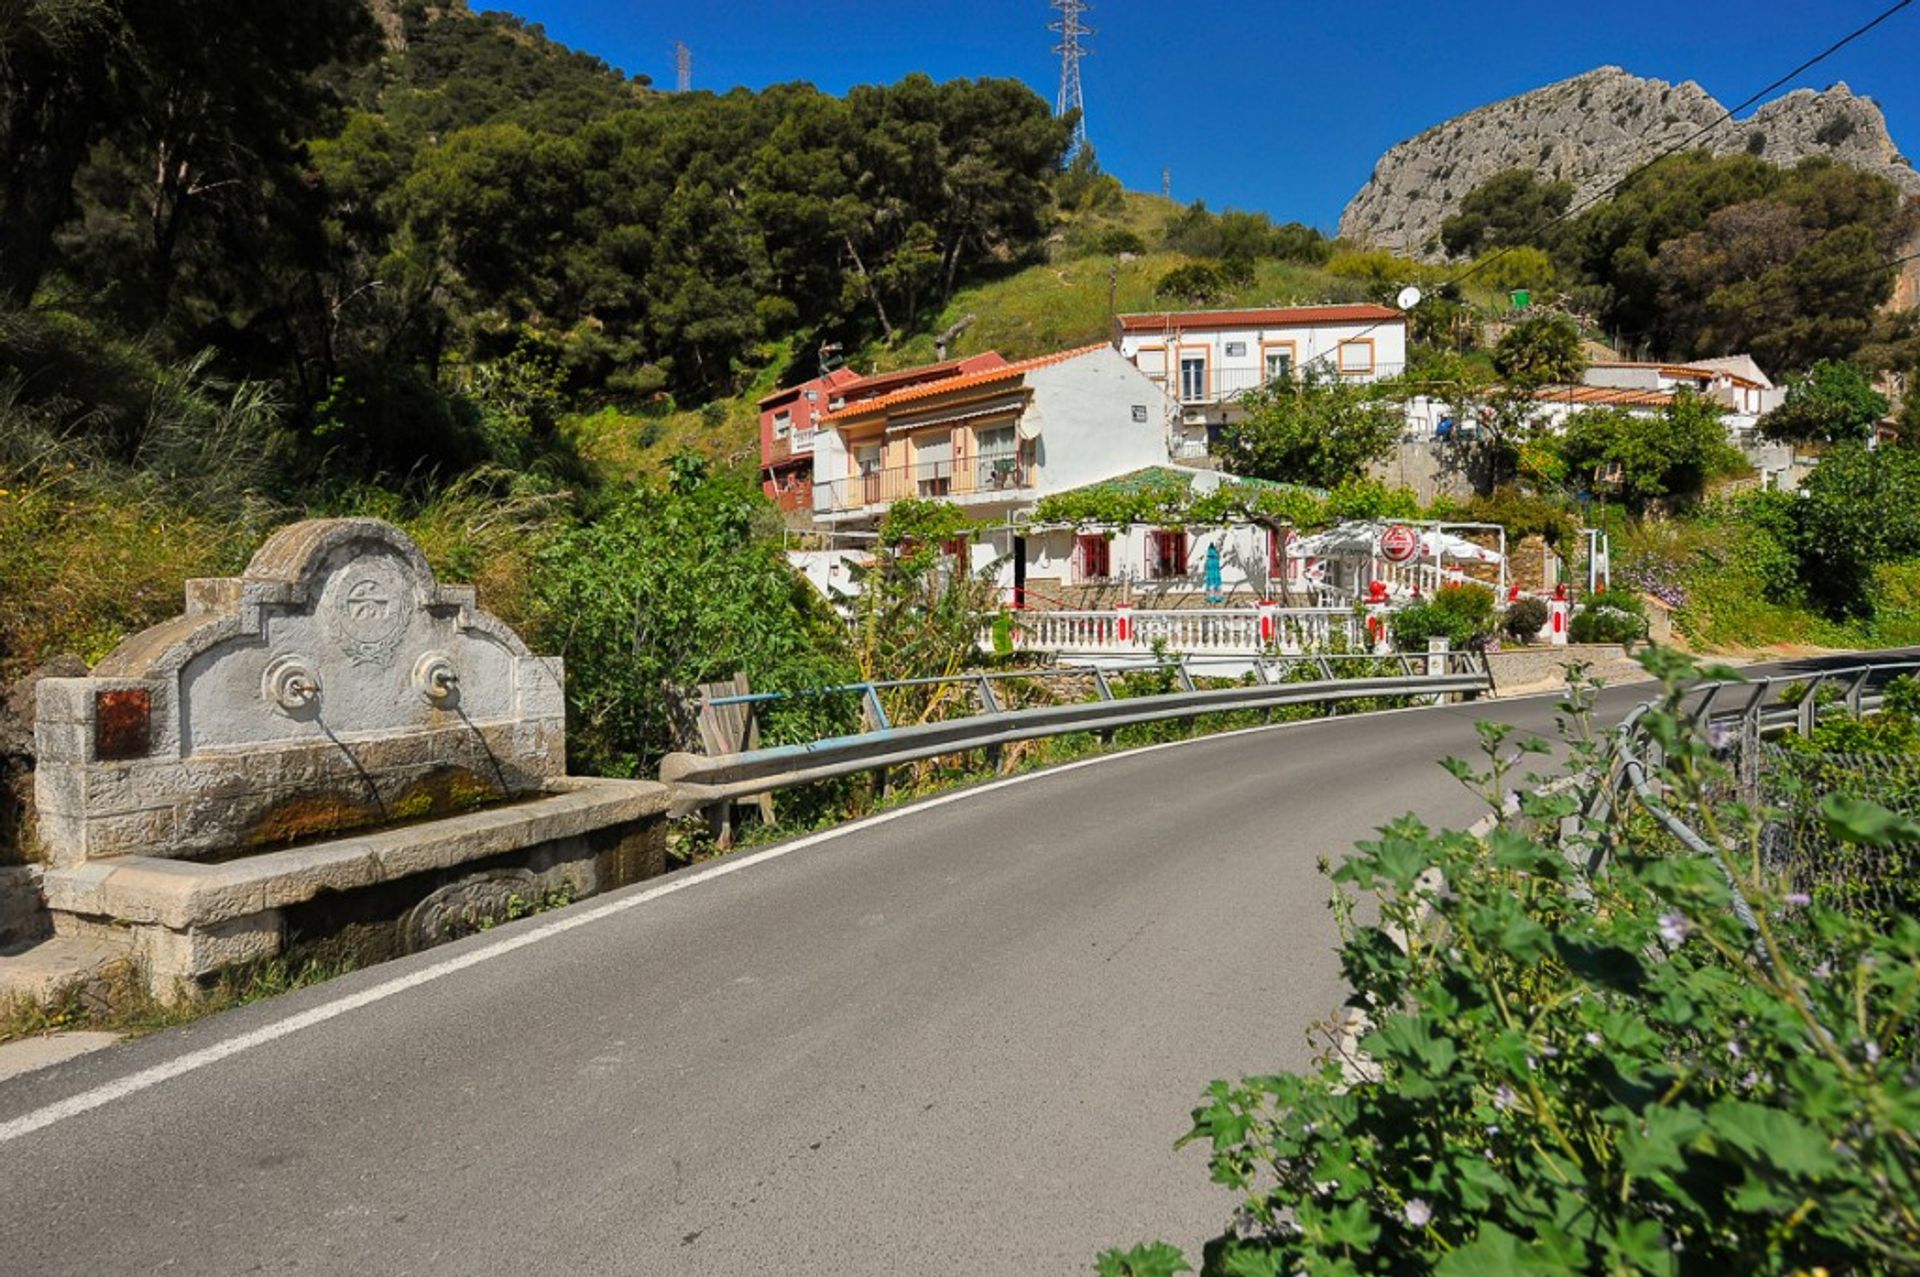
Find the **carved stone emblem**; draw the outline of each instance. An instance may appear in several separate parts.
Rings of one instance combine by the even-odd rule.
[[[329,627],[352,664],[388,665],[405,633],[407,617],[406,585],[384,564],[353,565],[336,583],[328,611]]]

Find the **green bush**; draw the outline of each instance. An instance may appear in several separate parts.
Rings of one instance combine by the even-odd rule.
[[[1162,275],[1155,285],[1154,295],[1161,300],[1192,304],[1204,304],[1221,300],[1229,291],[1229,282],[1215,266],[1196,262],[1174,268]]]
[[[1569,622],[1569,639],[1576,643],[1628,643],[1647,638],[1648,626],[1643,602],[1634,594],[1618,589],[1602,591],[1590,596]]]
[[[1446,637],[1452,650],[1478,650],[1484,648],[1496,629],[1496,608],[1493,592],[1486,587],[1475,585],[1446,586],[1429,598],[1400,609],[1391,615],[1391,631],[1396,646],[1404,650],[1424,650],[1432,637]]]
[[[1307,1073],[1267,1072],[1209,1088],[1187,1138],[1209,1148],[1211,1177],[1239,1198],[1232,1227],[1205,1247],[1204,1274],[1534,1275],[1911,1274],[1920,1264],[1920,1105],[1910,1008],[1920,980],[1920,922],[1907,915],[1877,926],[1796,893],[1763,853],[1758,815],[1712,799],[1727,783],[1705,736],[1681,711],[1680,688],[1699,671],[1664,652],[1647,660],[1668,682],[1646,725],[1667,746],[1654,785],[1698,826],[1722,831],[1729,861],[1693,852],[1632,815],[1587,816],[1577,787],[1504,805],[1518,765],[1509,727],[1481,724],[1485,762],[1451,767],[1492,809],[1492,827],[1475,833],[1437,831],[1404,816],[1336,869],[1343,966],[1359,1034]],[[1832,802],[1823,807],[1836,838],[1863,843],[1902,821],[1869,803]],[[1187,1269],[1174,1247],[1146,1244],[1102,1256],[1102,1273],[1160,1277]],[[1611,764],[1584,727],[1590,691],[1575,689],[1567,782]],[[1733,907],[1732,875],[1770,941],[1763,950]]]
[[[839,622],[805,580],[790,570],[775,543],[753,536],[753,519],[764,504],[745,479],[711,479],[677,459],[671,488],[638,487],[619,497],[594,523],[569,530],[541,553],[537,578],[540,649],[566,658],[572,763],[588,773],[632,776],[674,746],[664,690],[744,673],[756,690],[791,690],[852,682],[854,671]],[[833,699],[811,698],[786,702],[768,716],[769,741],[818,738],[851,728],[851,707]]]
[[[1518,643],[1525,644],[1533,642],[1548,620],[1549,610],[1545,601],[1531,597],[1524,597],[1509,604],[1502,622],[1502,629],[1507,637]]]

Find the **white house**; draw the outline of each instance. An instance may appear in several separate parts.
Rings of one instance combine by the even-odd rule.
[[[1673,394],[1682,390],[1691,391],[1723,407],[1730,437],[1737,443],[1751,438],[1760,418],[1784,401],[1785,395],[1748,354],[1680,362],[1600,361],[1590,365],[1583,379],[1585,385]]]
[[[957,376],[850,404],[821,418],[814,451],[813,506],[816,525],[870,528],[894,501],[909,497],[944,499],[966,507],[978,518],[1004,518],[1030,507],[1043,496],[1168,460],[1167,413],[1161,389],[1109,345],[1102,343]]]
[[[1205,458],[1210,434],[1237,415],[1240,396],[1279,378],[1308,371],[1368,382],[1404,372],[1407,355],[1407,325],[1403,311],[1370,303],[1251,309],[1120,314],[1114,318],[1114,345],[1126,359],[1166,390],[1178,408],[1174,433],[1177,458]]]
[[[1283,530],[1258,523],[1238,523],[1226,526],[1073,526],[1022,521],[988,529],[973,551],[973,571],[996,566],[998,582],[1009,601],[1040,608],[1102,606],[1117,600],[1150,602],[1211,594],[1243,601],[1277,595],[1286,571]],[[1257,483],[1212,470],[1160,463],[1084,486],[1115,491],[1187,487],[1197,496],[1230,484]]]

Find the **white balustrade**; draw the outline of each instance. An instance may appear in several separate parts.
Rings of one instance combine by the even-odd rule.
[[[1146,653],[1159,644],[1172,654],[1251,656],[1270,650],[1291,653],[1337,646],[1357,651],[1360,643],[1359,624],[1351,609],[1342,608],[1207,609],[1071,611],[1021,611],[1011,615],[1016,650],[1083,654]],[[1270,636],[1263,632],[1263,618],[1271,618]]]

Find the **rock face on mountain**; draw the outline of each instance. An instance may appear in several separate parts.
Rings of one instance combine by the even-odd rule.
[[[1726,109],[1693,81],[1677,85],[1632,75],[1617,66],[1603,68],[1468,112],[1393,147],[1379,161],[1368,183],[1345,209],[1339,229],[1342,236],[1379,246],[1434,257],[1439,226],[1469,191],[1494,173],[1516,167],[1530,167],[1544,179],[1574,183],[1576,204],[1597,195],[1629,171],[1723,117]],[[1749,152],[1780,165],[1821,154],[1888,177],[1909,194],[1920,194],[1920,173],[1897,151],[1878,106],[1839,84],[1823,92],[1800,89],[1764,104],[1745,120],[1722,122],[1697,143],[1718,153]]]

